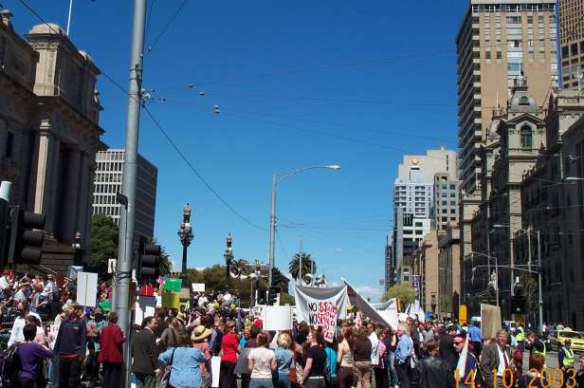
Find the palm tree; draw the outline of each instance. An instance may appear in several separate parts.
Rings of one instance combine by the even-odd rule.
[[[312,259],[310,254],[307,254],[303,252],[301,253],[296,253],[290,262],[289,267],[289,271],[293,278],[293,279],[298,280],[299,273],[300,261],[302,261],[302,276],[309,273],[313,274],[316,273],[316,265],[315,260]]]

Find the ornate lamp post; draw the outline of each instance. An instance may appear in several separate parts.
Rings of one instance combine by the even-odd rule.
[[[230,269],[233,263],[234,255],[233,256],[232,238],[231,233],[229,233],[226,238],[226,246],[224,255],[226,266],[226,277],[227,283],[229,286],[230,276]]]
[[[187,203],[183,209],[183,221],[180,226],[178,233],[179,238],[183,247],[182,268],[182,272],[184,276],[187,271],[187,248],[191,243],[194,237],[192,230],[192,226],[190,221],[192,210],[191,204]]]

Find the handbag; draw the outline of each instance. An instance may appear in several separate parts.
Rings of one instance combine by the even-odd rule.
[[[172,369],[172,365],[175,351],[177,351],[175,347],[172,351],[170,360],[169,364],[165,366],[165,369],[159,385],[159,388],[169,388],[171,387],[170,382],[170,378]]]

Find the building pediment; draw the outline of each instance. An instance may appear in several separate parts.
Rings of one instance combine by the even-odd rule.
[[[529,113],[525,113],[518,116],[512,118],[505,121],[505,123],[507,127],[514,126],[518,125],[518,124],[526,122],[526,121],[534,124],[539,127],[541,127],[545,126],[545,121],[540,118]]]

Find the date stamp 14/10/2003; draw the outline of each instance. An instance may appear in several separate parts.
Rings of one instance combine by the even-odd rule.
[[[573,367],[566,370],[558,368],[545,368],[540,372],[534,369],[530,369],[527,384],[527,388],[564,388],[576,388],[576,371]],[[496,387],[498,382],[506,388],[513,388],[516,384],[514,371],[510,368],[506,368],[502,376],[497,376],[497,370],[492,370],[493,382],[493,386]],[[471,372],[461,381],[458,368],[455,373],[456,388],[467,387],[475,388],[476,374]]]

